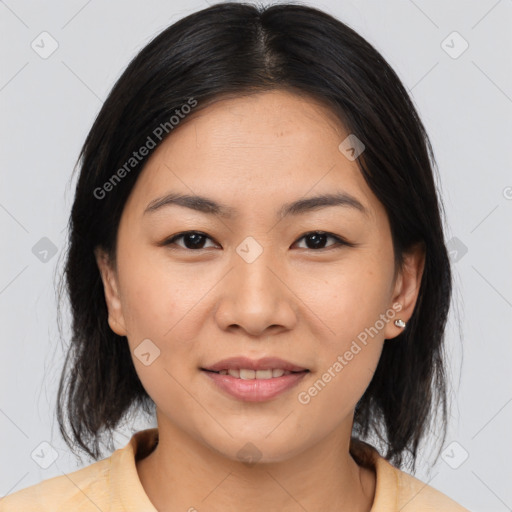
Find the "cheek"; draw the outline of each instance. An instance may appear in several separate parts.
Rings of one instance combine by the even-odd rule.
[[[120,275],[125,276],[122,282],[122,306],[127,332],[128,342],[136,371],[143,386],[157,404],[165,403],[171,396],[185,408],[187,403],[187,397],[179,383],[184,382],[189,378],[190,366],[195,363],[194,354],[198,349],[196,340],[200,337],[196,334],[202,323],[196,317],[199,309],[194,307],[206,292],[202,285],[194,286],[194,276],[189,272],[181,272],[174,267],[153,261],[141,251],[133,251],[124,259]]]
[[[346,261],[339,265],[334,265],[318,279],[302,280],[302,284],[296,283],[299,295],[312,312],[317,317],[316,324],[321,326],[323,339],[328,340],[332,348],[342,349],[367,328],[372,327],[389,306],[390,292],[390,273],[386,266],[376,264],[372,258],[360,258]]]
[[[189,264],[172,264],[162,251],[146,250],[133,246],[129,252],[125,251],[120,270],[122,293],[122,308],[127,331],[127,337],[135,367],[141,381],[151,397],[157,397],[163,384],[166,393],[181,394],[180,387],[169,375],[173,376],[180,382],[185,382],[190,376],[190,371],[196,371],[197,355],[200,351],[201,330],[205,324],[204,313],[205,298],[220,277],[210,269]],[[148,367],[138,356],[142,351],[145,346],[144,352],[158,355]]]
[[[183,330],[186,325],[190,326],[190,318],[194,316],[194,309],[201,297],[205,293],[204,286],[198,276],[190,267],[172,265],[163,257],[154,258],[154,254],[160,251],[146,251],[142,250],[131,250],[128,256],[123,260],[121,271],[124,278],[121,283],[122,289],[122,306],[128,333],[135,339],[139,337],[153,337],[157,340],[162,340],[177,329],[181,330],[180,335],[187,338],[187,334]]]
[[[305,301],[318,318],[315,323],[320,327],[317,334],[318,358],[317,379],[313,387],[305,390],[304,400],[316,403],[315,407],[328,409],[330,403],[338,404],[343,408],[355,406],[370,382],[380,357],[384,341],[384,328],[393,318],[394,311],[389,311],[390,285],[389,268],[381,262],[377,263],[374,258],[360,258],[335,269],[321,281],[309,282],[309,289],[302,292],[308,296]]]
[[[298,402],[304,405],[309,416],[329,418],[328,425],[334,427],[343,418],[350,414],[370,383],[380,358],[384,341],[384,324],[381,315],[387,311],[387,295],[379,285],[373,272],[368,272],[366,279],[360,268],[358,272],[346,272],[330,280],[328,285],[324,284],[323,290],[317,289],[310,290],[311,309],[319,312],[320,321],[315,322],[321,327],[317,339],[317,365],[314,379],[299,390]]]

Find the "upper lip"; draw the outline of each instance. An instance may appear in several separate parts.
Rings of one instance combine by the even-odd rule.
[[[205,370],[216,371],[232,369],[250,369],[254,370],[277,369],[281,369],[295,372],[307,370],[307,369],[292,363],[276,357],[266,357],[256,360],[243,356],[239,356],[221,360],[214,364],[203,368]]]

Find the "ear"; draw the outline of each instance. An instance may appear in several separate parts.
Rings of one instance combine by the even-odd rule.
[[[392,320],[386,324],[385,333],[385,339],[392,339],[399,335],[404,329],[395,325],[393,321],[400,319],[407,323],[413,313],[419,292],[425,263],[425,247],[423,241],[416,244],[404,254],[404,261],[402,269],[399,271],[395,283],[392,302],[390,306],[396,313]]]
[[[118,289],[117,275],[111,264],[109,257],[102,248],[96,248],[94,252],[103,283],[105,298],[108,310],[108,322],[111,329],[117,334],[125,337],[127,333]]]

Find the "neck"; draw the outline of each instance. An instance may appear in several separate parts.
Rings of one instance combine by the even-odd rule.
[[[135,463],[143,488],[157,510],[191,510],[204,508],[212,512],[243,510],[249,512],[254,512],[266,509],[288,512],[321,510],[330,511],[370,512],[375,495],[375,476],[372,470],[359,467],[349,454],[350,432],[345,428],[341,428],[302,452],[279,462],[249,463],[233,460],[213,451],[176,427],[166,424],[164,429],[159,424],[159,443],[150,455]]]

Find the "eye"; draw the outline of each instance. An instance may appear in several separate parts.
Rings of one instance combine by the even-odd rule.
[[[356,245],[347,241],[342,238],[327,232],[319,231],[314,231],[305,234],[297,240],[306,240],[306,249],[317,251],[330,248],[334,246],[338,246],[343,245],[353,247]],[[169,246],[170,245],[177,245],[182,248],[190,250],[198,250],[205,249],[205,242],[212,239],[204,233],[197,231],[186,231],[178,234],[164,241],[161,245]],[[336,242],[330,246],[324,247],[326,240],[330,238]],[[184,246],[176,243],[179,239],[183,239]]]
[[[196,250],[204,249],[204,243],[206,239],[212,240],[207,235],[201,232],[197,231],[188,231],[176,235],[165,241],[164,241],[162,245],[170,245],[175,244],[176,240],[183,239],[185,247],[179,246],[185,249]]]
[[[351,247],[355,245],[333,234],[321,231],[316,231],[307,233],[298,240],[304,239],[306,241],[306,245],[310,245],[310,247],[304,247],[307,249],[317,250],[328,249],[334,246],[346,245]],[[323,247],[327,238],[328,240],[329,238],[335,240],[335,243],[327,247]]]

